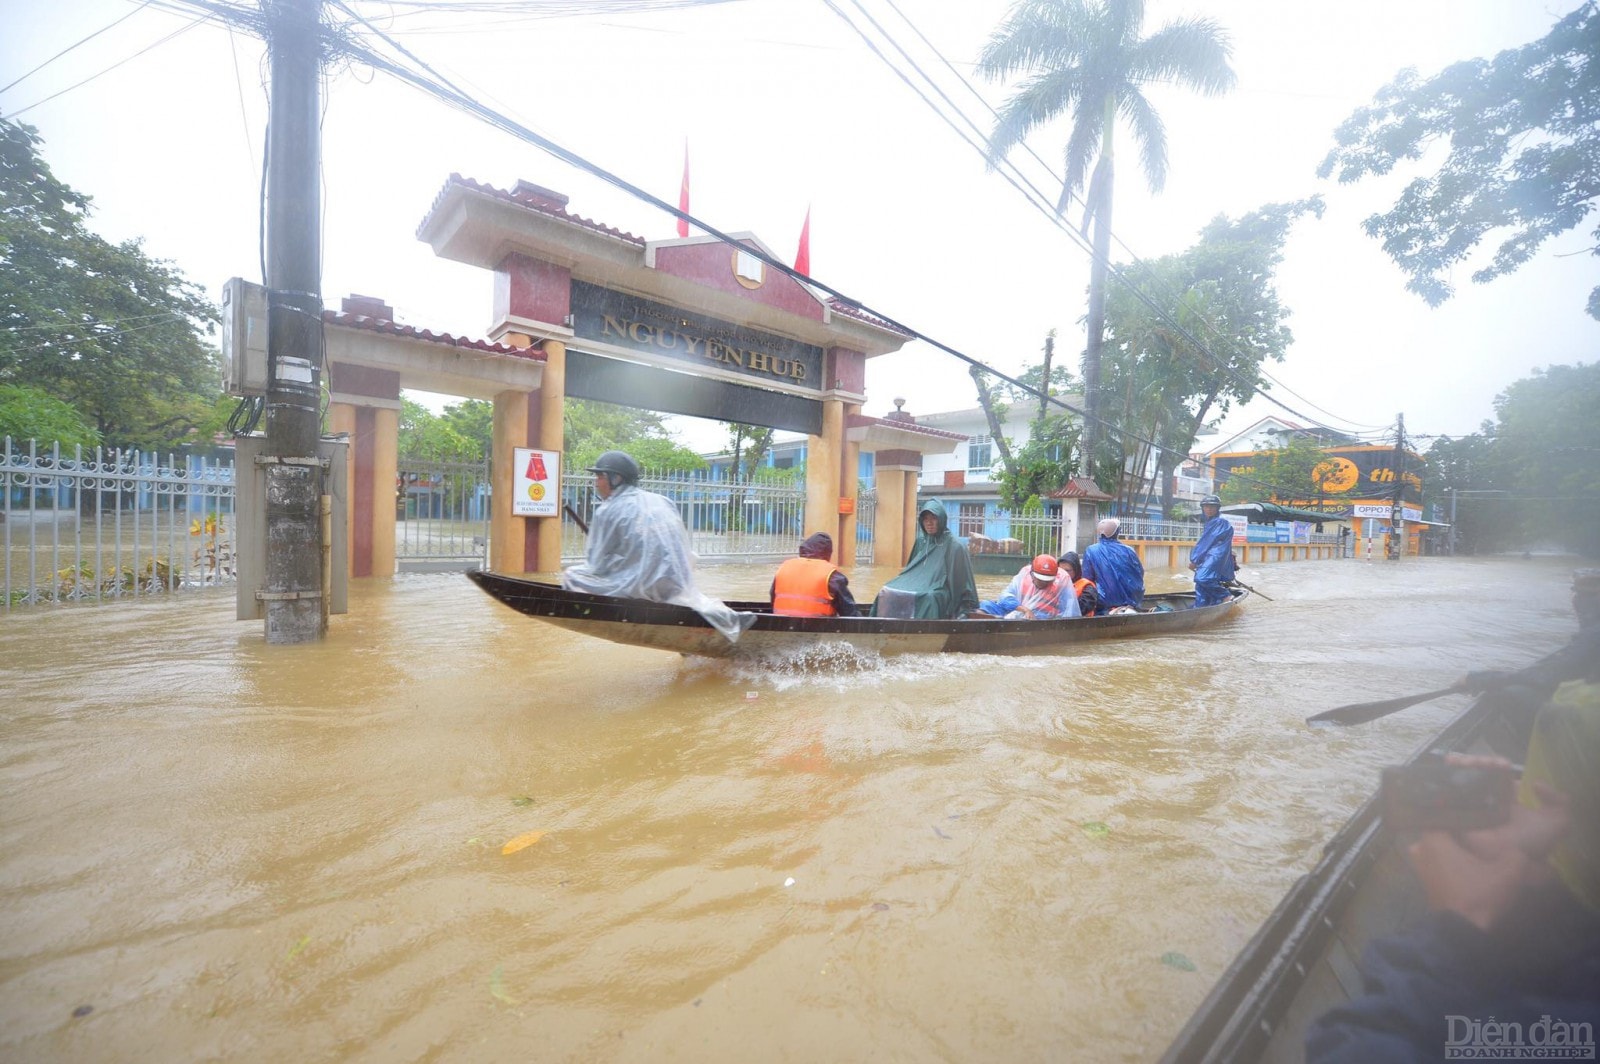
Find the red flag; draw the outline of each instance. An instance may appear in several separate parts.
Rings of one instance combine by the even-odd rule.
[[[686,142],[685,147],[683,172],[678,205],[679,211],[684,214],[688,214],[690,209],[690,177],[688,147]],[[677,223],[677,233],[680,238],[686,238],[689,234],[689,225],[687,220],[680,217]]]
[[[794,267],[795,271],[806,276],[810,276],[810,237],[809,233],[810,217],[810,209],[809,204],[801,232]]]

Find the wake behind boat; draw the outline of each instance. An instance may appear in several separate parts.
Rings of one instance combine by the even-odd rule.
[[[1227,602],[1196,608],[1192,592],[1145,596],[1146,612],[1051,620],[962,619],[956,620],[908,620],[872,617],[774,616],[768,602],[727,602],[732,610],[755,615],[754,624],[733,644],[689,607],[570,591],[546,582],[476,570],[466,574],[487,594],[520,613],[578,632],[619,643],[711,657],[762,656],[842,643],[859,651],[887,655],[910,653],[1018,654],[1048,652],[1081,642],[1174,634],[1209,627],[1230,618],[1250,592],[1235,588]]]

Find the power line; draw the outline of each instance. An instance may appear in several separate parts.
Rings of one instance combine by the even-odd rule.
[[[15,119],[31,110],[85,85],[162,45],[208,20],[210,16],[203,15],[145,47],[78,82],[20,109],[10,112],[7,118]]]
[[[1246,385],[1283,409],[1314,423],[1319,420],[1294,410],[1271,396],[1269,390],[1247,380],[1221,364],[1209,350],[1160,308],[1156,307],[1132,281],[1119,274],[1118,278],[1144,302],[1177,328],[1225,373],[1238,383]],[[934,81],[884,27],[879,24],[864,8],[860,0],[851,0],[882,36],[891,43],[900,54],[925,81],[986,141],[987,137],[974,121],[937,86]],[[994,108],[950,62],[905,13],[891,0],[884,0],[888,5],[964,87],[994,116],[999,117]],[[1287,386],[1258,362],[1257,369],[1259,375],[1333,420],[1357,427],[1374,428],[1379,427],[1341,417],[1316,404]],[[1199,315],[1198,319],[1214,337],[1221,340],[1225,346],[1234,346],[1237,342],[1208,318]],[[1024,142],[1022,147],[1044,170],[1047,175],[1064,186],[1064,181],[1043,158]],[[1113,232],[1111,237],[1129,256],[1135,264],[1149,269],[1148,264]],[[909,84],[908,80],[849,20],[845,19],[867,43],[869,48]],[[1147,274],[1148,282],[1164,289],[1166,298],[1176,300],[1176,294],[1151,269]],[[1075,242],[1093,257],[1093,248],[1075,237],[1077,233],[1069,227],[1064,229]],[[1077,191],[1065,189],[1066,194],[1079,205],[1088,207]],[[913,86],[922,100],[938,113],[938,108],[927,97]],[[987,151],[979,148],[986,160],[998,171],[1001,164],[989,159]],[[844,17],[830,0],[824,0],[825,4],[843,19]],[[1063,227],[1058,215],[1052,209],[1051,216],[1053,224]],[[1029,186],[1040,199],[1047,199],[1030,181]],[[1118,268],[1108,262],[1106,266],[1115,272]]]
[[[758,247],[752,247],[534,131],[478,101],[340,0],[330,0],[331,5],[351,16],[372,34],[426,72],[426,76],[384,57],[329,27],[331,41],[339,49],[517,138],[535,146],[568,165],[596,177],[635,198],[689,224],[725,244],[737,248],[800,283],[827,294],[909,337],[923,342],[1022,391],[1089,421],[1087,412],[1032,387],[812,277],[802,274]],[[213,0],[165,0],[186,7],[197,8],[226,19],[239,16],[242,24],[259,27],[259,16],[253,11]],[[1155,452],[1188,460],[1189,454],[1161,444],[1096,416],[1093,420],[1126,440],[1147,446]],[[1239,479],[1271,489],[1266,481],[1236,473]]]
[[[102,28],[91,33],[53,55],[6,85],[0,88],[0,94],[8,91],[60,58],[103,33],[113,28],[132,17],[149,4],[150,0],[144,0],[136,8]]]

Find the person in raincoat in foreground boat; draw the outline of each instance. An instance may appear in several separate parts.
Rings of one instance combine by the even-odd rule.
[[[1082,576],[1094,582],[1098,590],[1103,612],[1109,612],[1121,608],[1138,609],[1144,596],[1144,568],[1136,552],[1118,539],[1120,521],[1112,516],[1097,523],[1098,541],[1085,549],[1082,559]]]
[[[949,530],[946,509],[940,500],[930,499],[918,511],[918,533],[908,561],[902,571],[884,586],[874,607],[874,615],[887,616],[883,591],[910,593],[916,597],[911,615],[916,619],[954,619],[963,617],[979,605],[970,557],[965,544]]]
[[[603,453],[587,471],[595,474],[595,490],[601,499],[590,527],[585,561],[562,572],[562,587],[587,593],[678,604],[693,609],[733,643],[755,621],[755,615],[735,612],[725,604],[699,592],[694,580],[694,564],[687,531],[676,507],[668,498],[636,487],[641,468],[631,456],[618,450]]]

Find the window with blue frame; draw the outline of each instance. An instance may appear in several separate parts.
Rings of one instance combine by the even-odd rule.
[[[992,451],[993,447],[992,438],[986,434],[969,437],[967,469],[971,473],[987,473],[991,470],[993,463]]]

